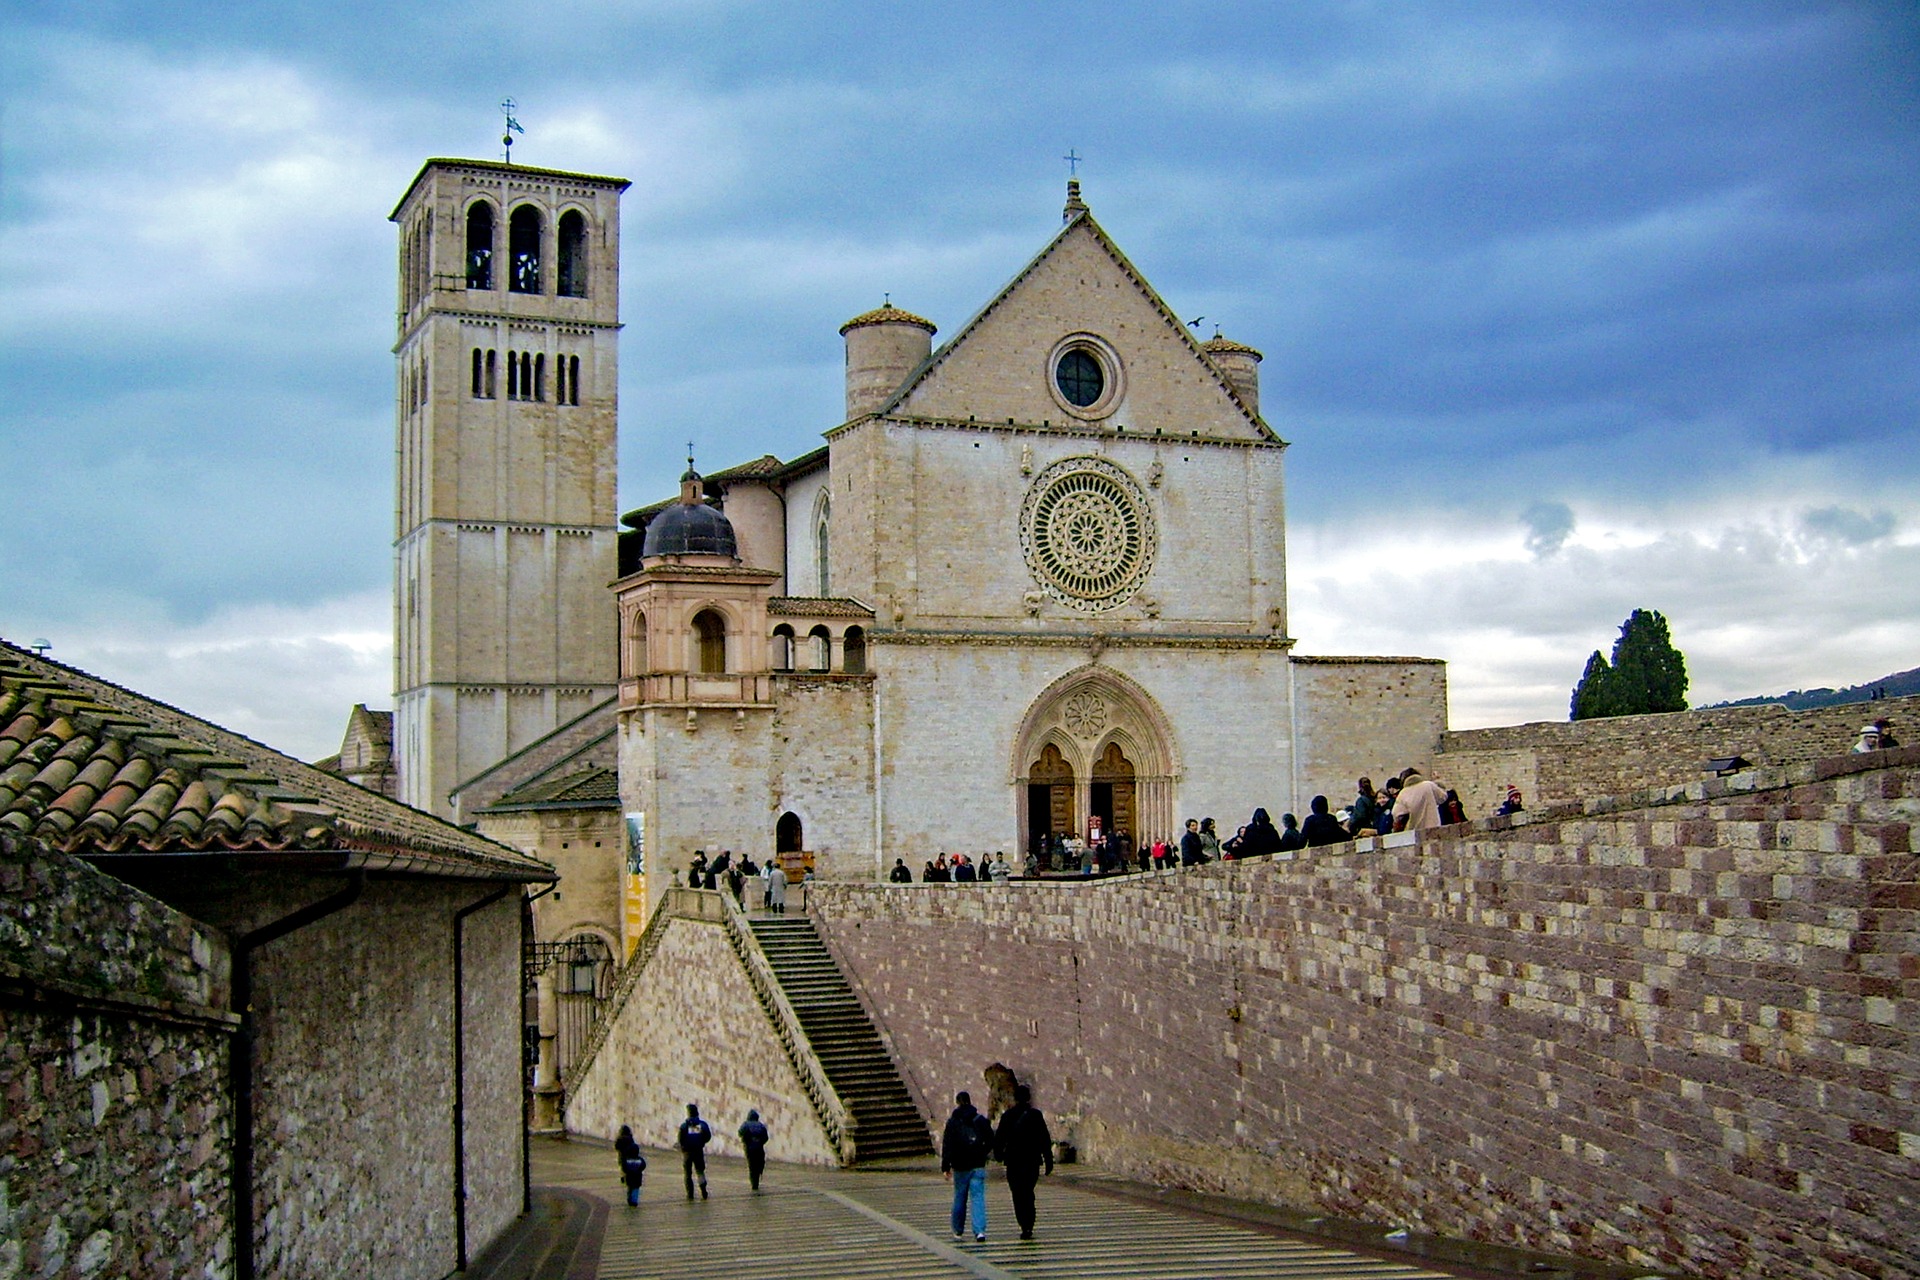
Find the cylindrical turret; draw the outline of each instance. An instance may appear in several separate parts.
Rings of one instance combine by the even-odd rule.
[[[1215,336],[1203,344],[1204,350],[1251,413],[1259,416],[1259,390],[1258,365],[1263,358],[1260,352],[1251,347],[1225,338],[1216,331]]]
[[[846,342],[846,419],[874,412],[896,392],[907,377],[930,356],[936,327],[932,322],[889,304],[854,317],[839,329]]]

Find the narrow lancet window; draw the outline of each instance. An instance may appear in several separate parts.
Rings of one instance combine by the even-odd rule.
[[[567,382],[569,393],[568,403],[573,406],[578,406],[580,402],[579,380],[580,374],[580,361],[578,356],[569,356],[567,360],[568,373]]]
[[[497,350],[489,349],[486,353],[486,367],[484,397],[489,399],[497,397]]]
[[[531,399],[538,401],[545,401],[545,361],[544,352],[534,356],[534,361]]]

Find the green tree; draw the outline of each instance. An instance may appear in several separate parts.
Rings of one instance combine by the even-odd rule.
[[[1673,645],[1667,620],[1657,611],[1635,609],[1622,626],[1609,663],[1597,650],[1591,655],[1571,698],[1570,718],[1574,720],[1624,715],[1685,710],[1688,680],[1684,656]]]

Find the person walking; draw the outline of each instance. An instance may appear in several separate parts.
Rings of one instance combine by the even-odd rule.
[[[1053,1172],[1052,1140],[1043,1114],[1031,1105],[1031,1090],[1026,1084],[1016,1084],[1013,1091],[1014,1104],[1002,1117],[996,1136],[996,1151],[1006,1168],[1006,1178],[1022,1240],[1032,1240],[1036,1216],[1034,1191],[1042,1166],[1049,1175]]]
[[[985,1198],[985,1167],[993,1149],[994,1130],[991,1123],[973,1107],[969,1093],[962,1091],[956,1095],[956,1106],[946,1123],[941,1146],[941,1172],[952,1179],[954,1191],[951,1218],[952,1233],[957,1240],[962,1237],[971,1203],[971,1223],[976,1242],[986,1241],[987,1217]]]
[[[687,1107],[688,1118],[678,1127],[678,1144],[683,1156],[683,1169],[687,1199],[693,1200],[696,1175],[701,1199],[708,1199],[708,1187],[705,1170],[704,1150],[712,1135],[710,1126],[699,1115],[697,1104],[689,1103]]]
[[[637,1207],[647,1163],[631,1131],[630,1126],[622,1125],[614,1145],[620,1164],[627,1193],[627,1203],[632,1207]]]
[[[746,1157],[752,1191],[757,1192],[766,1161],[765,1149],[769,1139],[768,1128],[760,1120],[758,1110],[749,1109],[746,1121],[737,1130]]]
[[[768,876],[768,909],[775,914],[785,914],[788,883],[788,877],[783,867],[776,861],[770,864]]]

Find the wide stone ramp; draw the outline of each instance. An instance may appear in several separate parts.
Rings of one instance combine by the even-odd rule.
[[[750,921],[754,937],[770,965],[831,1085],[855,1119],[855,1158],[859,1161],[927,1155],[932,1149],[926,1125],[872,1023],[808,918],[797,916],[756,916]]]

